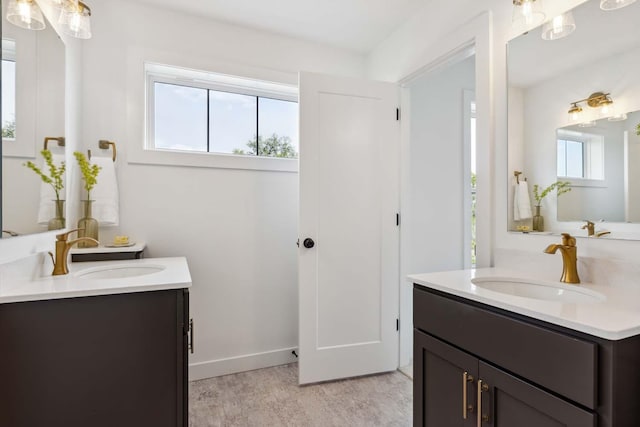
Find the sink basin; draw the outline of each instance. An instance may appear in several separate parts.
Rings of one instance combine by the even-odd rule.
[[[107,267],[99,267],[83,270],[75,274],[76,277],[86,279],[112,279],[136,277],[149,275],[163,271],[166,267],[157,265],[139,265],[135,266],[131,265],[111,265]]]
[[[500,293],[521,297],[539,300],[544,300],[568,303],[598,303],[606,300],[605,296],[599,293],[578,286],[523,279],[500,277],[483,277],[471,279],[471,282],[477,287]]]

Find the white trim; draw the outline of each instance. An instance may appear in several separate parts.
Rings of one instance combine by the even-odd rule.
[[[297,361],[297,358],[291,353],[297,350],[297,347],[291,347],[272,351],[243,355],[239,356],[189,364],[189,381],[200,380],[225,375],[287,364]]]
[[[471,208],[472,203],[471,190],[471,119],[476,116],[471,110],[471,104],[475,102],[475,91],[467,90],[463,90],[463,165],[464,181],[468,186],[464,192],[463,196],[464,200],[463,204],[464,214],[464,239],[463,243],[464,253],[464,269],[472,268],[471,249],[471,219],[472,215]]]
[[[493,265],[493,250],[495,243],[495,201],[494,186],[495,178],[494,163],[494,124],[492,120],[494,104],[493,87],[493,20],[491,11],[487,11],[475,17],[429,47],[407,71],[406,76],[399,81],[402,87],[402,104],[404,117],[408,117],[408,90],[405,86],[424,72],[436,70],[461,58],[469,57],[470,52],[475,52],[476,73],[475,88],[476,96],[477,142],[477,199],[476,210],[477,214],[476,231],[478,256],[476,262],[478,267],[488,267]],[[411,223],[409,202],[410,196],[410,158],[409,121],[404,119],[401,123],[401,210],[403,214],[401,231],[400,286],[401,315],[400,326],[400,367],[408,364],[412,357],[413,350],[412,310],[410,306],[412,287],[405,277],[412,272],[408,271],[408,254],[410,250]]]

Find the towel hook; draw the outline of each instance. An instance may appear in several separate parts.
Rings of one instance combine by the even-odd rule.
[[[45,137],[44,140],[44,150],[48,150],[48,145],[50,141],[57,141],[58,146],[63,147],[65,146],[65,137]]]
[[[100,140],[99,143],[99,148],[102,149],[107,149],[111,148],[112,150],[112,156],[113,162],[115,162],[117,157],[116,143],[106,140]]]
[[[517,185],[518,184],[520,184],[520,175],[521,175],[524,173],[520,171],[514,171],[514,175],[516,178]],[[524,179],[525,183],[527,180],[525,177]]]

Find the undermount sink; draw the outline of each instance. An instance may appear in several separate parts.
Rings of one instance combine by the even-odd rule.
[[[599,293],[574,285],[567,285],[534,280],[503,277],[483,277],[470,280],[475,286],[492,291],[504,294],[532,299],[554,301],[568,303],[598,303],[606,300],[605,296]]]
[[[158,265],[138,265],[136,266],[123,264],[125,265],[111,265],[107,267],[98,267],[80,271],[75,274],[76,277],[86,279],[110,279],[129,278],[149,275],[163,271],[166,267]]]

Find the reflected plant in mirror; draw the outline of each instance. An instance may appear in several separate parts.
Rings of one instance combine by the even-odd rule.
[[[50,187],[55,195],[55,199],[51,200],[53,207],[54,216],[48,222],[48,230],[57,230],[65,228],[64,205],[64,200],[60,197],[61,193],[64,188],[64,176],[66,169],[66,165],[64,160],[60,160],[57,166],[51,151],[45,149],[40,152],[49,171],[48,175],[43,172],[35,163],[28,161],[23,164],[38,175],[44,184]]]
[[[533,191],[536,202],[535,209],[535,213],[533,217],[533,226],[532,224],[533,231],[544,231],[544,218],[541,214],[541,208],[542,202],[549,193],[551,193],[555,188],[558,199],[563,194],[571,191],[570,182],[566,181],[558,181],[545,188],[540,192],[540,187],[537,183],[533,187]]]
[[[98,222],[92,215],[92,208],[93,200],[91,200],[91,191],[97,183],[97,178],[101,169],[98,165],[92,164],[82,152],[73,152],[79,166],[84,184],[84,188],[87,193],[87,198],[83,201],[83,215],[78,222],[78,234],[79,238],[88,237],[98,241],[99,237],[99,226]],[[86,248],[98,246],[97,243],[85,240],[78,243],[78,248]]]

